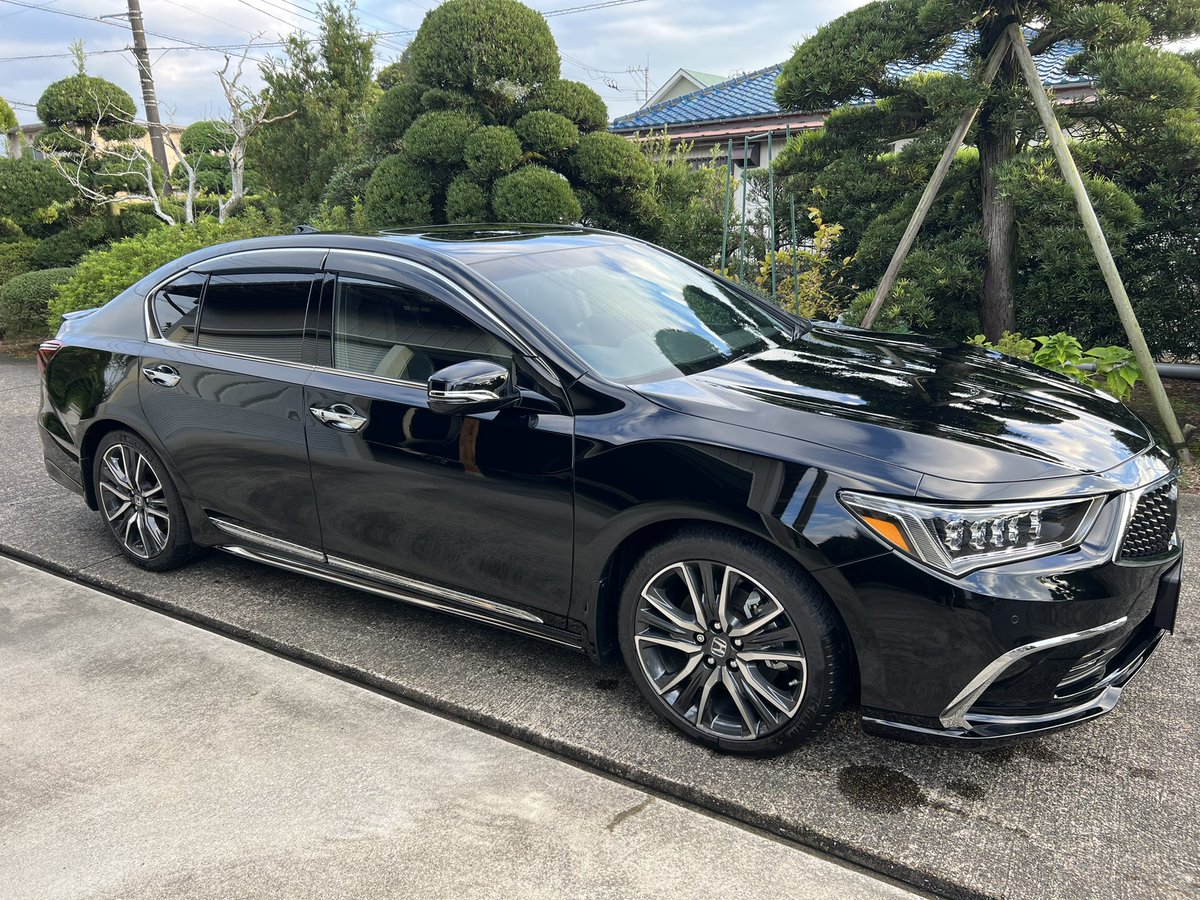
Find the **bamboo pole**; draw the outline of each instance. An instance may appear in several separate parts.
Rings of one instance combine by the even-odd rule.
[[[775,183],[773,163],[773,131],[768,131],[768,142],[767,157],[770,225],[770,246],[769,251],[771,263],[771,293],[772,301],[776,301],[777,290],[776,271],[777,232],[775,214]]]
[[[741,232],[739,248],[739,283],[745,284],[745,250],[746,228],[746,202],[748,190],[748,135],[744,135],[743,144],[742,174],[741,183],[742,196],[741,213]]]
[[[933,204],[958,151],[982,107],[982,101],[963,114],[941,157],[892,258],[880,282],[873,300],[861,323],[864,328],[872,327],[893,287],[903,264],[912,248],[928,213]],[[981,84],[985,90],[991,85],[1009,48],[1011,37],[1006,36],[996,41],[986,62]]]
[[[1014,24],[1008,27],[1007,34],[1064,177],[1072,190],[1080,216],[1117,311],[1156,408],[1169,437],[1185,463],[1191,463],[1191,456],[1157,370],[1092,203],[1037,71],[1035,63],[1019,27]]]
[[[733,138],[728,138],[727,162],[726,197],[723,231],[721,266],[721,274],[724,278],[727,274],[727,258],[729,231],[729,223],[731,214],[732,194],[732,180],[733,162],[732,158],[733,144]]]

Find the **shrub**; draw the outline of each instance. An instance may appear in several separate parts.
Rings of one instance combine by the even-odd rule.
[[[649,189],[653,179],[651,165],[633,142],[609,132],[595,132],[581,137],[575,157],[575,163],[579,175],[585,183],[599,192],[608,192]]]
[[[421,86],[410,84],[399,84],[384,91],[371,112],[368,125],[371,142],[377,147],[390,149],[396,147],[406,131],[422,111],[421,100],[424,90]]]
[[[411,159],[436,167],[452,166],[462,162],[466,140],[478,126],[478,121],[471,115],[463,111],[439,110],[424,113],[416,118],[403,135],[403,146]]]
[[[18,241],[25,237],[24,231],[12,218],[5,216],[0,216],[0,243],[4,243]]]
[[[606,105],[600,95],[588,86],[576,81],[556,79],[540,86],[527,99],[525,106],[528,111],[543,110],[557,113],[572,121],[583,133],[605,129],[608,123],[608,113]]]
[[[452,180],[447,190],[446,201],[446,218],[448,223],[460,223],[485,222],[489,219],[488,196],[484,188],[466,176],[459,176]]]
[[[25,273],[33,268],[32,258],[37,246],[37,242],[32,240],[22,240],[0,244],[0,287],[15,276]]]
[[[233,143],[234,135],[228,123],[218,120],[203,120],[194,123],[186,128],[180,137],[180,148],[185,155],[225,152]]]
[[[428,12],[410,45],[412,81],[430,86],[463,91],[473,95],[497,92],[501,84],[527,89],[557,77],[559,72],[559,53],[545,17],[516,0],[447,0]]]
[[[440,88],[430,88],[421,95],[421,105],[426,110],[470,110],[474,104],[473,98],[469,95],[462,92]]]
[[[378,227],[401,226],[427,223],[432,220],[432,190],[427,174],[400,155],[393,155],[384,159],[375,170],[366,187],[364,199],[364,210],[368,223]]]
[[[93,251],[82,259],[69,280],[57,289],[56,296],[50,303],[50,312],[55,318],[67,312],[100,306],[157,268],[187,253],[223,242],[280,233],[283,229],[277,216],[270,218],[254,211],[219,224],[213,218],[201,218],[195,224],[161,228],[136,236],[117,241],[105,248]]]
[[[1070,377],[1080,382],[1106,391],[1121,400],[1127,399],[1141,376],[1141,371],[1130,349],[1114,346],[1099,346],[1084,350],[1077,338],[1064,333],[1025,339],[1020,334],[1005,331],[994,345],[981,334],[975,336],[968,343],[1004,353]],[[1081,368],[1084,363],[1094,367],[1089,371]]]
[[[559,157],[576,146],[580,139],[580,131],[572,121],[560,114],[544,110],[528,112],[514,124],[514,129],[526,150],[552,160]]]
[[[34,160],[29,155],[17,159],[0,158],[0,215],[10,219],[26,232],[35,234],[44,229],[47,223],[43,211],[55,204],[68,202],[76,196],[75,190],[66,179],[62,177],[49,160]]]
[[[478,181],[485,182],[510,171],[520,164],[523,157],[520,140],[512,129],[502,126],[485,126],[473,132],[467,140],[464,149],[464,156],[468,172]]]
[[[350,159],[344,162],[335,169],[322,196],[322,204],[329,208],[339,206],[349,210],[356,199],[360,201],[365,197],[367,186],[381,158],[371,155],[369,156]]]
[[[95,216],[71,225],[39,242],[31,258],[31,267],[37,269],[47,269],[73,266],[85,253],[109,240],[113,223],[99,216]]]
[[[500,222],[547,223],[563,224],[577,222],[582,214],[580,204],[566,179],[557,173],[540,166],[529,165],[499,179],[493,189],[492,206],[495,219]]]
[[[38,100],[36,109],[39,119],[51,129],[63,126],[101,126],[127,123],[136,116],[136,107],[130,95],[117,85],[104,79],[80,73],[50,84]]]
[[[0,289],[0,335],[9,340],[44,336],[48,327],[49,304],[54,297],[56,287],[66,282],[72,276],[73,268],[61,267],[28,272],[10,279]]]
[[[0,131],[7,132],[16,128],[18,124],[15,114],[9,104],[0,97]]]

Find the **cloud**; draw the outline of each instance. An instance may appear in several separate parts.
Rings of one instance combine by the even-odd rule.
[[[725,0],[645,0],[627,5],[548,19],[564,58],[562,76],[587,82],[604,96],[613,117],[638,108],[645,90],[644,74],[628,70],[649,67],[651,93],[681,66],[728,77],[777,63],[789,56],[793,45],[821,24],[860,4],[863,0],[830,0],[824,2],[748,0],[732,5]],[[68,44],[77,38],[85,41],[88,72],[117,82],[140,103],[141,94],[124,19],[88,20],[99,8],[81,0],[27,0],[46,8],[29,9],[0,1],[0,91],[7,100],[33,105],[49,83],[73,73]],[[179,47],[186,42],[213,47],[242,46],[255,34],[264,42],[276,42],[280,34],[299,29],[315,32],[316,26],[300,9],[312,10],[315,3],[273,0],[143,0],[143,10],[151,48]],[[175,122],[183,124],[219,113],[222,101],[214,71],[223,62],[220,52],[195,49],[156,49],[151,55],[160,104]],[[434,0],[359,0],[359,14],[366,27],[383,33],[415,29]],[[398,56],[409,35],[383,34],[377,52],[378,65]],[[533,0],[528,4],[542,12],[585,4],[586,0]],[[14,106],[22,124],[37,120],[32,107]],[[263,48],[252,54],[261,59],[278,48]],[[31,60],[8,60],[20,56],[44,57]]]

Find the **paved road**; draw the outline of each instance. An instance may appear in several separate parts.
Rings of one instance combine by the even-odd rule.
[[[850,712],[839,717],[821,739],[779,760],[752,762],[722,757],[684,741],[655,719],[620,668],[595,669],[581,657],[538,642],[214,554],[180,572],[153,576],[117,559],[97,517],[43,475],[33,423],[36,379],[31,363],[0,364],[0,546],[96,583],[371,683],[405,697],[908,881],[949,895],[1024,898],[1185,897],[1200,893],[1200,759],[1195,697],[1200,693],[1200,556],[1190,555],[1178,629],[1139,675],[1114,714],[1089,725],[1021,745],[976,753],[899,744],[863,735]],[[1182,527],[1194,547],[1200,547],[1200,501],[1187,497]]]
[[[19,898],[400,897],[673,897],[682,895],[832,900],[904,900],[918,895],[841,863],[403,703],[235,641],[0,557],[0,893]]]

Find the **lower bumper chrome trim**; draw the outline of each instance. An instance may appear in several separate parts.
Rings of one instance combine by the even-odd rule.
[[[943,727],[967,729],[971,726],[965,716],[970,708],[987,689],[992,684],[1013,664],[1029,655],[1066,644],[1085,640],[1117,630],[1126,624],[1128,618],[1123,616],[1117,620],[1077,632],[1061,635],[1032,642],[1010,650],[994,660],[972,679],[938,716]]]

